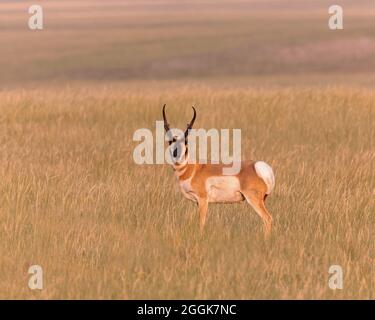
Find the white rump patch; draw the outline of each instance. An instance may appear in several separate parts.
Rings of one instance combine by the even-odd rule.
[[[270,194],[273,189],[275,185],[275,179],[273,171],[271,167],[266,163],[262,161],[257,161],[254,166],[257,174],[260,178],[262,178],[265,183],[267,187],[267,194]]]

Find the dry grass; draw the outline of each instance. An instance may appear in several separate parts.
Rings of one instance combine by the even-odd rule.
[[[219,88],[215,86],[174,85],[174,92],[151,84],[146,92],[139,92],[133,88],[119,84],[106,87],[92,86],[23,91],[5,91],[0,94],[1,121],[0,126],[0,186],[1,298],[219,298],[374,298],[374,180],[374,145],[375,95],[369,91],[346,88],[304,89],[283,89]],[[171,122],[182,126],[190,115],[192,96],[199,110],[196,126],[206,128],[242,128],[244,157],[268,161],[275,169],[277,181],[275,192],[266,202],[275,220],[275,230],[267,243],[263,240],[260,220],[248,205],[211,205],[205,235],[199,236],[196,219],[190,221],[188,213],[195,209],[177,190],[171,168],[167,166],[137,166],[132,159],[132,150],[137,144],[131,140],[134,130],[143,127],[153,129],[155,120],[160,119],[160,107],[163,101],[169,103]],[[27,288],[27,267],[32,264],[42,265],[45,275],[45,290],[33,292]],[[344,290],[334,292],[328,288],[328,267],[333,264],[342,265],[345,277]]]
[[[116,298],[330,298],[375,298],[374,264],[375,98],[375,25],[373,0],[339,1],[344,8],[344,30],[330,31],[327,26],[329,1],[271,0],[229,0],[207,1],[148,0],[140,1],[101,0],[37,1],[44,7],[45,29],[34,33],[27,28],[27,9],[34,1],[1,1],[0,38],[0,298]],[[171,124],[185,126],[194,102],[198,108],[197,128],[242,128],[243,158],[264,160],[272,165],[276,174],[276,189],[266,203],[274,217],[275,229],[269,241],[264,242],[260,220],[248,205],[211,205],[205,235],[198,234],[197,220],[188,218],[195,208],[178,192],[171,167],[161,165],[139,166],[134,163],[132,153],[136,143],[132,141],[134,130],[141,128],[153,129],[163,103],[167,103]],[[43,266],[45,288],[39,292],[29,290],[27,269],[32,263]],[[335,263],[344,268],[344,290],[334,292],[328,288],[328,267]]]

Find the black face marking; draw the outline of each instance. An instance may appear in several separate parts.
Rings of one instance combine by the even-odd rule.
[[[174,163],[175,163],[181,160],[182,153],[184,149],[184,146],[183,141],[179,140],[175,138],[173,141],[173,143],[170,148],[170,153],[172,157]],[[186,152],[185,153],[186,155]]]
[[[178,148],[175,148],[173,151],[173,158],[177,158],[178,152]]]

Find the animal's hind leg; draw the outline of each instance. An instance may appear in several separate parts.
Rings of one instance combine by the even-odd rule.
[[[262,219],[263,223],[264,231],[266,237],[270,234],[272,225],[272,217],[266,208],[264,204],[265,195],[264,194],[254,190],[249,190],[247,191],[242,191],[243,196],[244,196],[247,201],[253,208],[256,212]]]

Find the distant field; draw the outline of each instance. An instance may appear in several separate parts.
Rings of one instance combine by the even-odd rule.
[[[371,1],[340,1],[344,8],[344,30],[334,31],[328,29],[328,7],[333,4],[328,0],[308,1],[291,0],[283,1],[171,1],[50,1],[38,1],[44,8],[45,24],[43,32],[32,32],[27,27],[29,1],[6,1],[1,3],[0,36],[2,49],[0,55],[0,84],[4,87],[20,84],[40,85],[44,83],[74,81],[93,81],[97,82],[141,80],[149,79],[158,80],[223,78],[226,83],[234,77],[275,77],[288,78],[298,76],[298,83],[309,82],[310,78],[319,83],[342,81],[366,83],[374,84],[375,58],[375,3]]]
[[[335,32],[327,29],[329,1],[171,1],[39,1],[45,8],[45,30],[33,33],[27,29],[27,1],[1,1],[0,29],[0,298],[35,299],[167,299],[273,299],[324,299],[375,298],[375,220],[374,216],[375,166],[375,3],[371,1],[341,1],[345,10],[345,30]],[[263,160],[272,165],[276,175],[276,187],[266,204],[274,218],[274,230],[269,240],[264,241],[260,219],[247,204],[209,206],[206,232],[201,236],[198,230],[198,219],[190,219],[196,207],[179,194],[171,166],[165,165],[138,166],[133,162],[133,132],[141,127],[154,130],[155,120],[161,120],[161,105],[168,103],[168,113],[172,126],[184,127],[191,116],[190,105],[195,104],[198,111],[197,128],[241,128],[243,158]],[[32,292],[28,287],[28,267],[34,264],[42,265],[44,273],[44,290]],[[328,288],[328,267],[341,264],[344,272],[344,289],[334,291]]]

